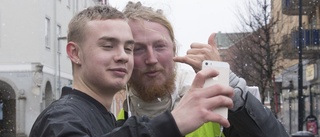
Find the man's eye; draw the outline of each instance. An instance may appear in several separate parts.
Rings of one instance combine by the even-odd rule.
[[[131,48],[125,48],[126,51],[130,51],[130,52],[134,50]]]
[[[137,51],[142,51],[144,49],[142,48],[134,48],[135,53]]]
[[[105,45],[102,47],[107,48],[113,48],[113,46],[111,45]]]
[[[155,48],[157,49],[161,49],[165,47],[165,45],[156,45]]]

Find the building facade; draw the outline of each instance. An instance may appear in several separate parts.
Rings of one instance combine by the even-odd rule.
[[[274,80],[275,90],[270,92],[274,95],[270,96],[269,93],[265,95],[265,105],[268,106],[271,97],[276,101],[276,112],[279,119],[284,125],[287,131],[291,134],[298,132],[298,115],[299,111],[298,107],[299,103],[298,98],[298,48],[299,32],[298,34],[299,17],[298,0],[271,0],[271,19],[278,22],[272,27],[272,39],[274,39],[276,43],[281,43],[281,47],[282,53],[279,60],[275,65],[282,69],[279,71],[274,72]],[[312,0],[302,0],[302,68],[303,72],[302,76],[303,86],[303,103],[304,109],[302,110],[304,122],[303,125],[303,130],[308,130],[319,135],[320,103],[320,54],[320,2]],[[229,57],[234,57],[234,55],[230,55],[232,48],[235,48],[237,41],[228,41],[229,38],[236,33],[228,34],[217,33],[216,40],[220,48],[219,50],[221,55],[222,60],[229,62],[233,60]],[[318,125],[315,129],[312,123],[310,123],[310,116],[315,116]]]
[[[104,3],[107,1],[95,0],[28,0],[18,1],[4,0],[0,2],[0,136],[27,136],[31,129],[33,123],[42,110],[52,102],[60,97],[62,87],[72,85],[72,79],[71,64],[65,51],[66,39],[68,23],[73,16],[79,11],[90,6],[100,3]]]
[[[301,98],[303,98],[304,109],[301,111],[304,119],[303,125],[303,130],[307,130],[312,132],[316,135],[319,135],[319,127],[314,127],[313,122],[310,122],[309,116],[315,116],[317,119],[315,123],[319,123],[320,115],[319,101],[320,97],[320,79],[319,74],[320,52],[320,5],[319,1],[307,0],[302,0],[302,12],[299,13],[299,0],[271,0],[272,8],[271,10],[273,19],[279,19],[278,27],[274,27],[275,37],[280,41],[286,41],[283,45],[287,50],[283,52],[294,51],[292,56],[283,56],[284,62],[291,62],[289,63],[281,63],[286,65],[282,71],[277,74],[277,81],[281,83],[281,89],[280,96],[282,104],[282,108],[279,115],[287,130],[290,134],[298,132],[298,107],[299,103],[298,98],[298,61],[299,23],[299,14],[301,15],[302,29],[301,40],[302,50],[302,72],[303,94]]]

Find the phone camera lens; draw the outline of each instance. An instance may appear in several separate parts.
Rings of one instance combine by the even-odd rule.
[[[208,62],[206,62],[205,65],[208,65]]]

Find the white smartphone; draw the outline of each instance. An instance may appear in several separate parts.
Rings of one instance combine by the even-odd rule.
[[[204,86],[202,87],[207,87],[215,84],[219,84],[227,86],[229,85],[229,77],[230,65],[226,62],[215,61],[209,60],[204,60],[202,63],[202,69],[211,68],[213,68],[219,71],[219,75],[217,77],[213,77],[206,80]],[[224,107],[220,107],[222,108],[218,108],[214,110],[213,111],[213,112],[219,114],[227,119],[228,117],[228,108]]]

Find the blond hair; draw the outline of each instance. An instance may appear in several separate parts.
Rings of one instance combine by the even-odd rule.
[[[128,19],[131,20],[144,20],[153,22],[158,23],[165,27],[169,32],[170,37],[173,43],[174,53],[176,53],[176,46],[174,33],[173,28],[171,24],[167,18],[163,15],[163,11],[161,9],[155,10],[151,7],[143,6],[140,1],[136,3],[129,1],[126,6],[123,12]]]

